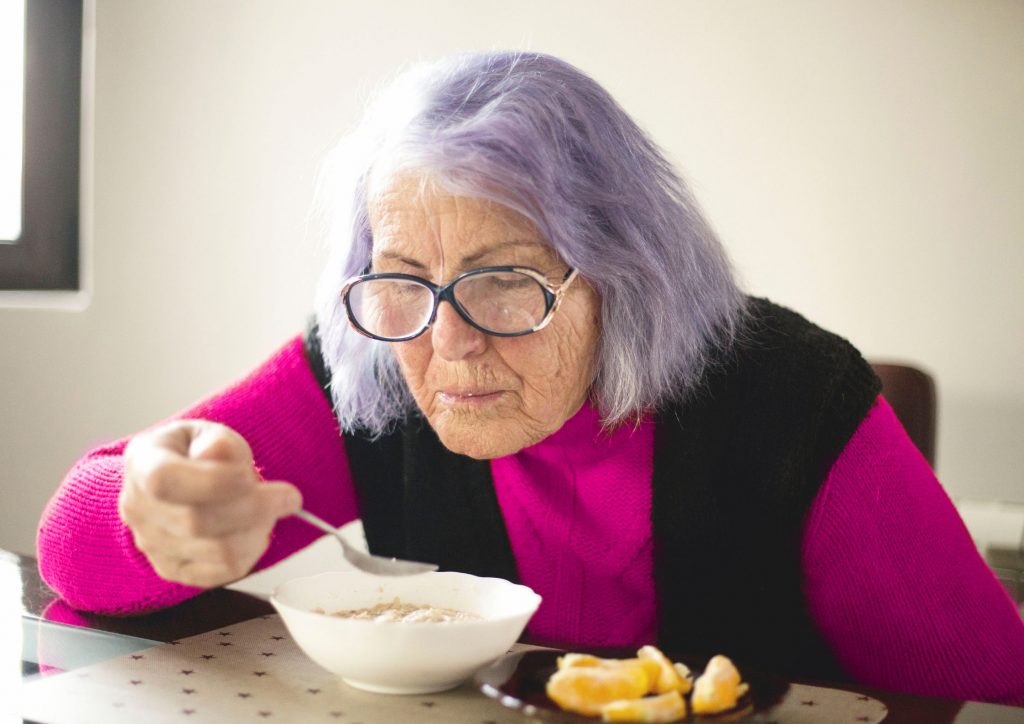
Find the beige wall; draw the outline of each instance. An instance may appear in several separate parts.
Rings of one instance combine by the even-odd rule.
[[[469,48],[527,47],[564,56],[603,82],[681,165],[733,255],[747,288],[790,305],[851,339],[869,356],[916,360],[933,370],[940,385],[940,475],[952,495],[1024,500],[1024,381],[1018,372],[1024,352],[1024,139],[1024,3],[977,0],[708,2],[551,0],[437,2],[292,0],[97,0],[96,13],[95,136],[90,208],[92,298],[84,310],[0,308],[0,547],[31,550],[38,513],[68,466],[89,447],[154,422],[233,379],[299,330],[321,258],[304,225],[317,163],[325,149],[356,120],[365,92],[404,61]]]

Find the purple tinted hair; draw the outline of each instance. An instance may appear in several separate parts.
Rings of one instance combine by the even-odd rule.
[[[402,75],[372,104],[360,128],[340,145],[325,171],[321,192],[332,215],[328,233],[331,255],[317,289],[317,314],[325,360],[332,373],[332,392],[341,429],[382,433],[415,406],[388,345],[364,338],[349,327],[339,292],[345,280],[369,267],[372,241],[366,205],[375,187],[395,173],[414,172],[450,193],[499,201],[530,218],[565,262],[579,271],[601,299],[601,333],[591,394],[607,429],[634,419],[668,399],[685,397],[697,387],[714,349],[728,345],[736,335],[745,304],[723,249],[688,189],[661,151],[601,86],[572,65],[548,55],[516,52],[463,54],[416,66]]]

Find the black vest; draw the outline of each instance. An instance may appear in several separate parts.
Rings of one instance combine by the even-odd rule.
[[[827,472],[871,406],[881,387],[871,368],[848,342],[819,328],[793,312],[762,299],[750,299],[747,323],[738,343],[709,367],[699,391],[657,410],[652,491],[655,584],[658,598],[658,645],[670,651],[708,655],[723,653],[741,662],[786,675],[835,680],[847,678],[811,622],[802,591],[800,547],[805,516]],[[517,580],[517,569],[487,463],[447,451],[422,417],[414,414],[389,434],[372,441],[365,435],[345,433],[345,443],[369,548],[376,554],[436,562],[442,569]],[[307,355],[325,392],[329,382],[314,325],[306,333]]]

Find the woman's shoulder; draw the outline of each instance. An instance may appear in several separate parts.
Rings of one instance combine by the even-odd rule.
[[[858,422],[867,412],[880,390],[880,383],[871,366],[847,339],[812,322],[797,312],[764,298],[749,297],[742,325],[733,343],[709,365],[704,383],[711,388],[735,388],[762,400],[772,397],[785,402],[787,407],[798,406],[802,403],[816,405],[848,402],[855,408]]]
[[[798,313],[765,299],[749,298],[742,330],[732,345],[710,363],[698,388],[661,409],[658,420],[662,438],[674,440],[672,450],[688,444],[687,440],[700,439],[702,446],[754,471],[793,466],[805,468],[812,493],[827,470],[872,407],[881,388],[879,379],[855,347],[842,337],[813,324]]]
[[[816,324],[794,310],[765,298],[748,297],[741,329],[730,352],[732,356],[785,360],[796,366],[841,362],[852,364],[863,361],[861,354],[847,339]]]

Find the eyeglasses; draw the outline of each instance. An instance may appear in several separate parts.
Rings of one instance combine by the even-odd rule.
[[[365,274],[348,280],[341,292],[350,321],[356,330],[369,337],[384,341],[406,341],[418,337],[434,323],[440,301],[447,301],[468,324],[489,335],[504,337],[522,336],[543,329],[550,321],[568,288],[577,275],[576,269],[570,269],[557,286],[551,285],[543,274],[531,268],[512,266],[493,266],[467,271],[441,287],[414,275],[397,273]]]

